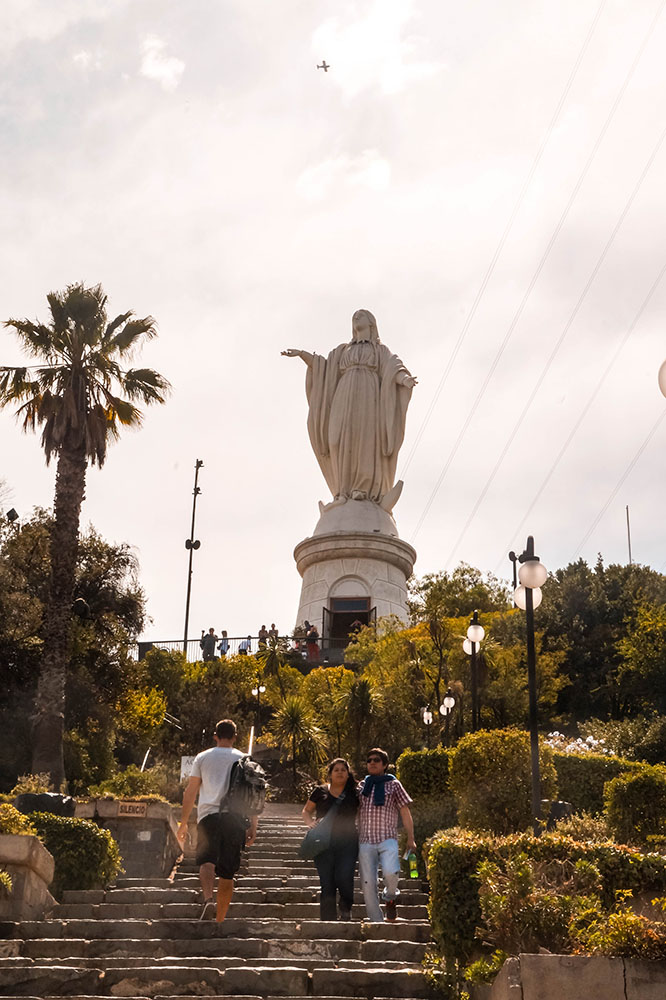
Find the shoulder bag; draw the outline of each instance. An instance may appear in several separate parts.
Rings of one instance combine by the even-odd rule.
[[[346,793],[343,792],[321,820],[313,827],[308,830],[299,848],[298,855],[301,860],[311,860],[330,847],[334,816]]]

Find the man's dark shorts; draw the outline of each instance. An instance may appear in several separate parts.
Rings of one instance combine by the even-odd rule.
[[[246,835],[245,820],[231,813],[216,813],[205,816],[197,826],[197,841],[196,862],[199,866],[209,863],[215,864],[216,875],[224,879],[233,879],[240,866],[241,860],[241,852],[245,845]]]

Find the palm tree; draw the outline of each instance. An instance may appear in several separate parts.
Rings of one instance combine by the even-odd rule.
[[[100,284],[89,288],[80,283],[46,296],[52,314],[48,325],[24,319],[9,319],[4,325],[14,329],[28,354],[40,361],[32,367],[0,367],[0,407],[20,402],[17,412],[25,432],[43,424],[41,442],[48,462],[57,457],[53,523],[50,542],[51,572],[49,592],[42,629],[44,645],[33,720],[33,773],[48,772],[56,790],[64,780],[63,741],[66,670],[70,652],[71,618],[80,515],[88,463],[103,466],[109,441],[118,438],[120,426],[140,426],[142,416],[135,403],[164,403],[170,384],[154,370],[121,368],[143,340],[157,335],[153,317],[137,318],[129,311],[107,322],[107,298]]]
[[[339,702],[344,711],[353,734],[354,762],[355,766],[360,769],[361,757],[361,743],[363,732],[368,729],[377,714],[379,707],[379,701],[371,683],[367,678],[356,678],[348,688],[341,692]]]
[[[256,659],[261,664],[263,675],[276,677],[282,700],[284,701],[286,694],[281,674],[281,669],[289,664],[289,649],[287,640],[283,637],[269,636],[268,644],[256,654]]]
[[[315,723],[311,708],[305,698],[297,695],[288,695],[275,715],[272,726],[272,733],[280,743],[290,745],[294,788],[297,782],[297,760],[299,756],[308,763],[321,763],[325,758],[327,747],[324,731]]]

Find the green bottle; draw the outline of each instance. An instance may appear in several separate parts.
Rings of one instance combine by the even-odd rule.
[[[411,851],[408,857],[409,875],[411,879],[415,879],[419,877],[417,857],[415,853]]]

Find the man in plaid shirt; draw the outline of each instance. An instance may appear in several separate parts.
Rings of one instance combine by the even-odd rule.
[[[366,909],[369,921],[380,922],[384,919],[378,900],[378,869],[381,864],[384,887],[382,897],[385,903],[387,921],[396,920],[400,862],[397,836],[398,816],[402,820],[407,836],[407,850],[415,850],[413,821],[409,805],[412,800],[400,782],[392,774],[387,774],[388,754],[380,748],[372,748],[367,755],[368,774],[358,787],[360,803],[358,814],[359,846],[359,867]]]

